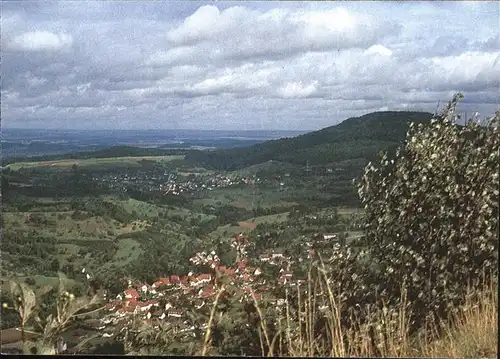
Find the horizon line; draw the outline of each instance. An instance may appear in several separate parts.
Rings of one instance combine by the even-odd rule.
[[[49,128],[40,128],[18,127],[8,127],[2,126],[1,130],[2,129],[9,130],[30,130],[37,131],[35,130],[48,131],[74,131],[72,132],[81,131],[204,131],[208,132],[221,131],[244,132],[293,132],[316,131],[313,129],[291,130],[292,129],[260,129],[256,130],[240,129],[242,130],[236,129],[189,129],[183,128],[175,129],[171,128],[149,129],[135,129],[109,128],[89,129],[91,128],[83,129]]]

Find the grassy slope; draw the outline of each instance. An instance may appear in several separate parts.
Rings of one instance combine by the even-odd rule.
[[[123,205],[125,209],[132,211],[134,209],[143,210],[146,220],[135,220],[127,224],[123,224],[113,219],[97,216],[93,216],[83,219],[75,219],[71,217],[74,211],[57,211],[58,204],[56,201],[52,202],[54,208],[45,208],[45,211],[15,212],[7,212],[3,213],[4,226],[6,231],[22,234],[28,234],[40,238],[56,238],[56,255],[62,264],[67,263],[70,258],[74,268],[92,268],[103,264],[107,266],[114,264],[122,266],[136,259],[142,252],[139,242],[130,238],[116,239],[120,235],[144,230],[150,224],[147,217],[156,216],[160,208],[143,202],[133,200],[127,201],[118,201],[114,202]],[[86,247],[90,248],[106,243],[115,242],[118,249],[109,263],[100,263],[90,260],[89,254],[82,256],[77,253]],[[41,225],[32,223],[28,220],[34,213],[42,221],[48,221],[51,223]],[[38,276],[49,281],[57,278]],[[65,207],[64,200],[60,205]],[[105,200],[113,200],[110,196]],[[151,213],[149,209],[156,209]]]
[[[256,224],[256,225],[264,223],[280,223],[288,220],[288,212],[284,212],[278,214],[249,218],[246,220],[240,222],[247,222]],[[250,232],[253,229],[249,228],[245,228],[245,226],[235,226],[228,224],[229,225],[220,226],[214,231],[209,234],[210,237],[217,238],[223,236],[225,231],[229,235],[233,235],[241,232],[246,233]]]
[[[128,238],[123,238],[118,243],[119,247],[113,258],[112,264],[113,263],[119,266],[124,266],[132,262],[138,258],[143,252],[138,241]]]
[[[206,198],[194,200],[194,203],[212,206],[233,205],[233,202],[241,202],[245,208],[250,209],[252,208],[252,202],[254,202],[255,206],[260,206],[265,208],[278,206],[289,207],[297,204],[282,199],[288,195],[275,189],[266,189],[258,188],[254,191],[251,185],[246,186],[248,187],[240,188],[232,188],[216,189],[209,192]],[[234,203],[238,207],[238,203]]]

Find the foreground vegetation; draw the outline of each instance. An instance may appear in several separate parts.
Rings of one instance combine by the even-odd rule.
[[[274,167],[252,167],[254,178],[247,173],[233,172],[238,181],[216,177],[231,186],[199,190],[180,196],[159,196],[155,201],[128,198],[114,190],[102,188],[100,197],[52,201],[28,201],[19,194],[19,188],[7,195],[11,210],[28,209],[29,213],[21,224],[8,216],[4,218],[8,248],[3,274],[6,286],[2,318],[21,328],[25,351],[41,353],[104,352],[103,345],[114,345],[108,352],[134,354],[297,356],[493,357],[497,355],[498,270],[499,130],[500,112],[483,128],[472,121],[465,128],[454,125],[456,98],[429,123],[411,126],[402,148],[368,165],[357,183],[364,210],[345,206],[346,197],[327,197],[314,190],[288,166],[278,179]],[[344,183],[342,175],[309,175],[315,185],[323,182],[322,189]],[[59,282],[57,287],[34,281],[36,273],[49,274]],[[54,238],[51,233],[70,227],[68,214],[79,234],[64,233]],[[59,210],[57,215],[34,215],[36,207]],[[64,253],[55,263],[48,254],[56,248]],[[85,237],[83,233],[104,232],[102,238]],[[20,281],[15,272],[34,280]],[[20,243],[31,243],[28,254]],[[205,183],[200,173],[191,179]],[[110,225],[100,227],[99,217]],[[27,340],[26,332],[39,334]],[[11,174],[10,181],[20,174]]]

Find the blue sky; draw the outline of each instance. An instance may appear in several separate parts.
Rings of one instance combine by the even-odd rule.
[[[1,51],[2,59],[2,126],[22,128],[115,129],[221,129],[244,130],[257,129],[312,130],[332,125],[350,117],[381,110],[415,110],[434,111],[438,101],[448,101],[457,90],[466,94],[460,110],[490,115],[498,108],[500,69],[500,2],[466,2],[238,2],[80,1],[40,2],[3,1]]]

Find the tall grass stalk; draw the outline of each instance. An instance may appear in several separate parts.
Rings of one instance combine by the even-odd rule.
[[[211,340],[211,336],[212,330],[211,331],[213,321],[214,319],[216,309],[221,295],[224,291],[225,290],[224,286],[222,286],[217,293],[213,306],[212,306],[209,320],[205,333],[203,345],[201,353],[202,356],[205,356],[210,345]]]
[[[479,291],[469,290],[467,297],[466,303],[462,312],[451,317],[449,321],[441,324],[442,334],[436,339],[432,341],[420,343],[421,347],[421,355],[425,357],[448,357],[457,358],[466,357],[489,358],[497,357],[498,353],[498,284],[497,280],[493,279],[489,282],[484,284],[484,287]]]

